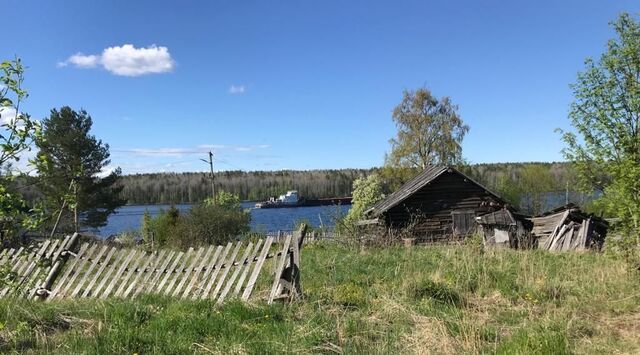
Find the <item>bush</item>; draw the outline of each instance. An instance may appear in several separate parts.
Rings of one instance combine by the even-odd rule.
[[[250,228],[250,214],[242,209],[237,196],[221,192],[222,199],[216,198],[215,204],[208,200],[202,204],[194,206],[188,213],[182,214],[174,207],[154,218],[145,217],[143,221],[143,235],[153,235],[156,246],[173,246],[183,248],[206,244],[224,244],[236,237],[248,232]]]

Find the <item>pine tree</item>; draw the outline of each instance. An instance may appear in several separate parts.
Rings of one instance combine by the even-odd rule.
[[[97,228],[106,224],[107,217],[127,202],[119,196],[122,188],[119,183],[121,172],[119,168],[102,178],[103,171],[110,163],[109,146],[90,134],[92,119],[85,110],[77,112],[66,106],[59,110],[53,109],[49,117],[43,120],[42,138],[37,140],[36,145],[39,150],[36,164],[41,180],[41,187],[48,209],[52,213],[63,210],[63,226],[71,225],[76,232],[83,227]]]

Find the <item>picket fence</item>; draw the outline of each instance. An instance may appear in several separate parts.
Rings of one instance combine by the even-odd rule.
[[[241,240],[229,243],[225,246],[209,246],[185,251],[165,250],[150,252],[137,248],[123,248],[98,242],[79,243],[80,235],[76,233],[63,239],[49,239],[38,245],[34,243],[20,248],[0,249],[0,270],[5,270],[5,279],[0,285],[0,297],[22,297],[50,301],[68,298],[134,298],[142,294],[159,294],[184,299],[210,299],[220,303],[230,298],[250,299],[263,269],[272,270],[273,278],[267,299],[269,304],[278,299],[291,299],[301,295],[300,278],[300,251],[305,237],[306,227],[302,226],[299,230],[275,243],[273,235],[251,241]],[[272,267],[264,266],[271,260]]]

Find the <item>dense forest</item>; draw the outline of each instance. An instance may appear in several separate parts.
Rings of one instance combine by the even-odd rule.
[[[289,190],[298,190],[301,196],[308,198],[317,198],[343,196],[350,196],[353,181],[358,178],[369,174],[374,170],[346,169],[339,170],[322,170],[294,171],[288,170],[267,172],[261,171],[250,172],[238,171],[231,171],[217,172],[214,179],[216,191],[225,191],[238,195],[243,200],[263,200],[269,197],[282,194]],[[211,181],[208,173],[155,173],[153,174],[140,174],[123,176],[121,181],[124,186],[122,197],[126,198],[130,204],[189,203],[195,203],[211,196]]]
[[[585,195],[576,192],[573,174],[568,163],[494,163],[469,165],[461,168],[468,175],[513,203],[527,211],[538,212],[549,205],[564,202],[568,187],[570,201],[582,204],[586,201]],[[238,195],[243,200],[261,200],[284,193],[288,190],[298,190],[305,198],[316,198],[346,196],[351,195],[353,181],[382,169],[366,169],[315,170],[303,171],[224,171],[215,174],[215,191],[227,191]],[[211,181],[208,173],[155,173],[122,176],[123,189],[122,196],[132,204],[196,203],[211,195]],[[555,196],[550,203],[550,195]],[[420,172],[416,169],[412,174]]]

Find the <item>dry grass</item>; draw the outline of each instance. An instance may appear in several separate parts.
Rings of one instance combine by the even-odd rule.
[[[232,302],[219,308],[209,301],[194,302],[148,297],[135,301],[90,301],[49,303],[0,301],[0,352],[109,353],[333,353],[435,353],[442,354],[475,353],[523,354],[604,353],[639,353],[640,346],[640,276],[622,260],[599,254],[552,254],[544,252],[486,251],[474,247],[446,246],[403,248],[350,248],[334,244],[316,243],[305,248],[302,257],[302,281],[306,299],[287,306],[267,306],[259,302],[251,305]]]

